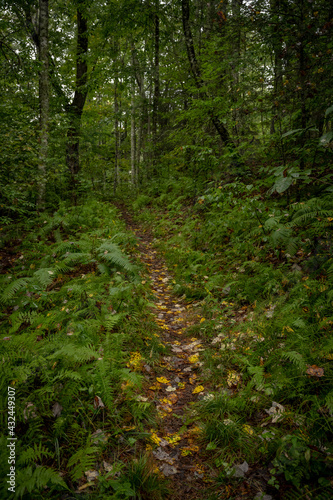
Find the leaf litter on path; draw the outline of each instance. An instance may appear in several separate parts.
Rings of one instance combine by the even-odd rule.
[[[141,260],[146,264],[148,277],[142,279],[150,284],[153,297],[151,311],[160,333],[160,341],[173,354],[161,357],[161,363],[156,363],[150,371],[146,370],[149,390],[149,399],[153,400],[159,416],[155,428],[150,429],[150,442],[146,448],[151,454],[155,466],[163,476],[169,479],[176,494],[173,498],[197,498],[204,486],[203,480],[209,473],[200,461],[200,445],[201,429],[194,424],[184,425],[184,415],[190,408],[190,404],[196,401],[204,393],[205,388],[201,383],[199,372],[202,365],[200,354],[203,349],[203,342],[195,337],[188,339],[185,334],[188,327],[208,321],[199,314],[193,314],[193,306],[201,307],[200,303],[184,303],[186,296],[173,300],[171,289],[172,277],[162,259],[152,247],[152,240],[148,232],[140,235],[139,251]],[[130,365],[132,370],[140,369],[144,362],[133,352]],[[146,395],[136,399],[144,403]],[[187,496],[190,489],[194,496]],[[177,376],[171,376],[175,370]],[[238,380],[235,376],[233,383]],[[196,313],[201,311],[197,308]]]

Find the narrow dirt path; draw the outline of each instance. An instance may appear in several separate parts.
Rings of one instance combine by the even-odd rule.
[[[162,357],[162,362],[157,369],[157,376],[151,367],[145,365],[151,383],[147,395],[150,400],[154,402],[159,416],[158,427],[151,430],[153,440],[158,446],[152,450],[154,468],[170,480],[172,492],[169,498],[173,500],[183,499],[204,499],[203,492],[207,487],[210,480],[199,452],[201,448],[197,438],[201,430],[194,424],[186,425],[186,416],[191,408],[191,403],[205,396],[204,388],[200,382],[200,354],[204,347],[197,337],[186,338],[186,329],[201,320],[194,303],[190,305],[172,295],[171,288],[172,276],[160,254],[154,248],[151,234],[135,223],[124,207],[119,207],[128,227],[138,237],[140,258],[146,265],[151,283],[155,306],[152,310],[156,322],[163,332],[160,338],[162,343],[170,349],[171,355]]]

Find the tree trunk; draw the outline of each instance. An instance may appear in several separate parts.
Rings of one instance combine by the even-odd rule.
[[[136,185],[139,185],[140,172],[141,152],[142,147],[143,143],[143,127],[146,114],[147,115],[146,111],[147,103],[144,85],[144,75],[143,71],[141,71],[139,63],[136,56],[135,47],[132,43],[132,63],[136,81],[138,85],[140,98],[140,103],[138,115],[138,123],[136,139],[136,155],[135,159],[136,169]]]
[[[49,99],[48,44],[48,23],[49,19],[48,0],[40,0],[39,5],[39,38],[38,51],[40,67],[39,74],[39,96],[40,118],[40,139],[39,162],[39,173],[40,175],[39,186],[38,205],[40,210],[44,210],[45,206],[45,190],[47,169],[48,147],[48,135],[49,113]]]
[[[113,191],[115,195],[119,180],[119,170],[120,152],[119,148],[120,144],[119,124],[118,117],[119,112],[118,93],[118,80],[117,77],[115,81],[114,102],[115,125],[115,151],[114,166],[115,164],[114,173],[114,178]]]
[[[136,133],[135,126],[135,84],[134,77],[132,77],[131,88],[131,181],[133,186],[137,185],[136,184],[136,165],[135,158],[136,160],[135,147],[135,142],[136,136],[135,138]]]
[[[158,119],[158,112],[160,93],[159,70],[159,62],[160,40],[159,15],[159,0],[155,0],[154,26],[155,30],[154,39],[154,90],[153,103],[152,126],[152,131],[153,153],[153,173],[156,174],[157,167],[156,162],[157,129]]]
[[[270,133],[273,134],[276,132],[275,125],[277,122],[279,129],[279,133],[281,128],[281,112],[279,103],[280,95],[283,85],[282,86],[283,78],[283,68],[281,55],[282,51],[282,45],[279,27],[278,26],[278,18],[279,14],[280,0],[271,0],[271,16],[275,22],[275,31],[272,39],[274,58],[274,95],[273,93],[274,101],[270,130]]]
[[[82,113],[87,95],[87,63],[86,58],[88,50],[88,41],[87,20],[79,7],[77,11],[77,40],[76,63],[76,72],[75,93],[72,103],[68,106],[69,126],[67,133],[66,158],[66,163],[70,173],[71,179],[71,189],[76,200],[76,193],[77,175],[80,169],[79,156],[79,142],[81,122]]]
[[[234,124],[234,131],[236,138],[236,143],[239,144],[239,137],[242,133],[241,115],[237,109],[238,94],[237,91],[239,84],[239,70],[240,54],[241,32],[240,11],[242,0],[232,0],[232,18],[233,22],[232,27],[232,34],[231,38],[232,44],[232,58],[231,73],[233,85],[232,84],[231,99],[233,105],[233,109],[232,113]]]
[[[202,88],[203,84],[200,68],[198,62],[196,58],[192,34],[189,21],[190,17],[190,13],[189,0],[182,0],[182,13],[183,29],[187,52],[188,58],[190,65],[192,74],[195,81],[196,86],[198,89]],[[220,137],[224,144],[232,148],[234,147],[233,142],[230,137],[228,131],[220,119],[215,114],[214,110],[210,110],[210,115],[212,122]]]

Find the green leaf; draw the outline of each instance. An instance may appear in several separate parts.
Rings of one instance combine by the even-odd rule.
[[[304,130],[302,129],[293,129],[295,130],[291,130],[285,133],[281,136],[283,138],[288,137],[288,136],[301,133]]]
[[[208,444],[206,448],[206,450],[214,450],[218,447],[217,446],[215,443],[212,442],[208,443]]]
[[[321,136],[319,140],[319,144],[324,146],[326,145],[332,140],[333,136],[333,131],[329,131]]]
[[[327,108],[325,112],[325,116],[327,116],[333,112],[333,105],[332,105],[328,108]]]
[[[284,177],[277,180],[274,185],[275,190],[279,193],[283,193],[285,191],[291,186],[293,179],[290,177]]]

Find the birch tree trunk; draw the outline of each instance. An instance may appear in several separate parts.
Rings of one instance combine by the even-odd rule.
[[[47,169],[48,149],[48,137],[49,115],[49,80],[48,47],[48,27],[49,17],[48,0],[40,0],[39,5],[39,36],[38,51],[40,67],[39,74],[39,96],[40,118],[40,138],[39,161],[39,175],[40,173],[38,200],[38,206],[40,210],[44,210],[45,206],[45,193]]]

